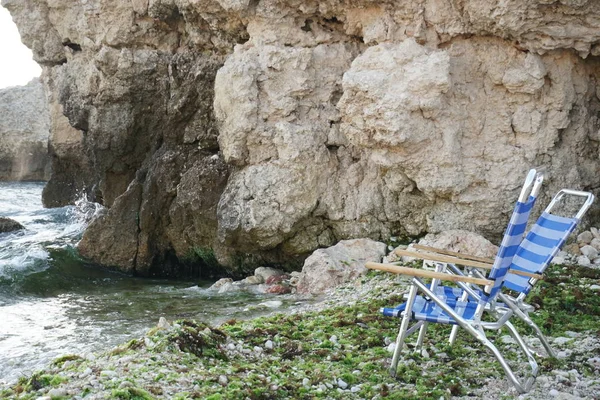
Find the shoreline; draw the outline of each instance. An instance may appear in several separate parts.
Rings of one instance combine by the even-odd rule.
[[[31,399],[246,399],[325,398],[329,399],[418,398],[512,398],[518,396],[493,357],[465,335],[460,335],[457,344],[452,348],[445,343],[450,327],[432,326],[426,340],[425,351],[420,354],[406,354],[398,379],[391,378],[387,372],[391,355],[387,347],[394,341],[398,320],[380,316],[377,308],[402,301],[402,293],[408,281],[385,274],[372,272],[356,281],[331,291],[322,302],[300,306],[295,311],[240,321],[230,320],[217,327],[210,327],[204,323],[185,320],[170,324],[163,319],[143,337],[96,355],[60,357],[44,370],[0,391],[0,398]],[[531,392],[520,397],[525,399],[570,398],[596,398],[600,392],[600,340],[594,330],[577,328],[600,328],[592,314],[589,320],[563,309],[565,303],[557,293],[568,295],[576,289],[588,296],[591,309],[600,312],[589,285],[600,277],[600,271],[578,267],[577,277],[567,276],[574,270],[552,265],[548,281],[564,290],[531,293],[543,307],[533,314],[538,323],[550,316],[555,322],[548,337],[559,355],[558,359],[537,358],[541,371]],[[501,334],[495,339],[502,351],[511,353],[511,337]],[[536,347],[536,339],[521,326],[517,326],[531,346]],[[525,366],[515,355],[509,361]]]

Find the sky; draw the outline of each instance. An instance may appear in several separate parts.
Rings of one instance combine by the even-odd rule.
[[[24,85],[28,83],[31,79],[40,75],[41,69],[37,63],[32,58],[32,52],[22,43],[16,26],[13,22],[9,12],[4,7],[0,6],[0,89],[11,86]]]

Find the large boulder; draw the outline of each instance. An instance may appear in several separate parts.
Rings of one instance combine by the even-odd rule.
[[[365,263],[369,261],[380,262],[386,251],[387,246],[383,243],[367,239],[343,240],[332,247],[317,250],[306,259],[297,283],[297,293],[321,294],[327,290],[353,280],[367,272]]]
[[[47,100],[41,80],[36,78],[24,86],[18,86],[0,89],[0,180],[49,180],[51,165],[48,150],[48,141],[50,129],[50,120]]]

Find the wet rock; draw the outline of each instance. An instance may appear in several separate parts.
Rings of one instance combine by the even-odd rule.
[[[270,278],[274,276],[279,276],[284,274],[284,272],[280,270],[274,268],[266,267],[260,267],[255,270],[254,275],[260,279],[264,282],[265,282]]]
[[[368,239],[356,239],[352,240],[341,241],[336,245],[328,248],[315,251],[305,262],[297,285],[297,289],[299,293],[321,293],[329,289],[356,278],[367,271],[364,265],[368,261],[380,261],[386,252],[386,244]]]
[[[212,285],[211,285],[209,289],[215,289],[213,290],[219,289],[225,285],[233,282],[233,279],[231,278],[222,278],[220,279]]]
[[[260,284],[264,282],[262,278],[262,277],[254,275],[252,276],[247,277],[242,281],[246,284],[251,285],[256,285]]]
[[[0,233],[12,232],[15,231],[20,230],[25,228],[21,225],[21,224],[14,220],[9,218],[4,217],[0,217]]]
[[[276,275],[270,276],[266,279],[265,283],[268,285],[279,283],[290,279],[290,275],[284,274],[280,275]]]
[[[266,288],[265,292],[271,294],[284,294],[291,293],[292,290],[290,286],[279,284],[273,284],[275,285],[271,285]]]

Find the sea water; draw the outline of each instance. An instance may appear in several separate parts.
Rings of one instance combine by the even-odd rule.
[[[75,247],[89,221],[104,211],[100,205],[81,200],[76,205],[45,210],[40,202],[44,183],[0,183],[0,216],[9,217],[21,223],[26,229],[17,232],[0,234],[0,385],[10,383],[42,368],[58,356],[69,354],[84,355],[105,350],[139,336],[156,324],[161,316],[168,319],[191,318],[213,323],[265,313],[260,307],[249,313],[248,308],[268,300],[270,296],[245,293],[229,293],[219,294],[206,288],[212,283],[193,279],[180,281],[138,278],[109,271],[87,263],[78,256]],[[293,300],[284,298],[283,307],[289,306]]]

